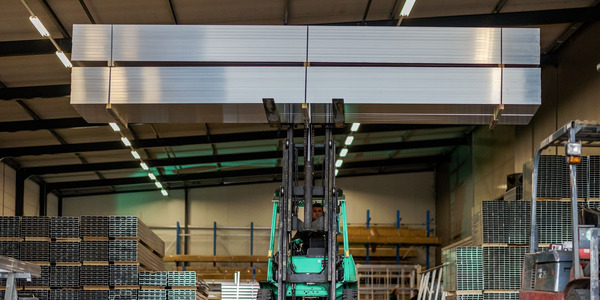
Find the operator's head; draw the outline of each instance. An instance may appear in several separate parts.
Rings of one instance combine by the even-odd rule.
[[[315,220],[323,215],[323,205],[320,203],[314,203],[312,206],[312,219]]]

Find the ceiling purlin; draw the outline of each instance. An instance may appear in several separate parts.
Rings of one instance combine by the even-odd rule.
[[[244,132],[214,135],[211,135],[211,140],[209,141],[206,135],[165,138],[155,139],[143,139],[132,141],[132,145],[137,149],[142,148],[209,144],[210,142],[215,143],[240,142],[262,140],[271,140],[281,138],[279,131],[276,130],[272,131]],[[116,150],[125,149],[123,145],[120,141],[113,141],[109,142],[101,142],[83,143],[63,145],[49,145],[25,147],[5,148],[0,148],[0,158],[7,157],[15,157],[31,155],[58,154],[65,153]],[[384,124],[363,124],[359,130],[358,134],[382,132],[387,132],[422,129],[434,129],[454,127],[462,127],[457,125],[439,125],[397,124],[390,125]],[[345,135],[349,133],[349,127],[334,130],[334,135]],[[294,130],[295,136],[301,136],[303,132],[302,128]],[[319,137],[324,135],[321,129],[315,130],[315,136]]]
[[[146,164],[150,167],[181,166],[200,164],[242,161],[252,160],[277,159],[282,156],[282,151],[266,151],[262,152],[252,152],[228,154],[186,157],[145,160]],[[468,143],[468,137],[457,138],[389,143],[358,145],[348,147],[350,153],[359,153],[385,151],[403,149],[419,149],[445,147],[451,147],[459,145],[464,145]],[[130,169],[139,167],[138,161],[133,160],[129,161],[99,163],[77,164],[24,168],[23,171],[30,175],[60,174],[64,173],[81,172],[99,171],[121,169]],[[319,148],[315,150],[315,155],[322,155],[323,149]],[[303,154],[300,148],[298,155],[302,156]]]
[[[38,130],[59,129],[73,128],[92,127],[101,126],[105,126],[108,124],[92,124],[88,123],[82,118],[62,118],[58,119],[48,119],[32,120],[20,121],[4,122],[0,122],[0,132],[34,131]]]
[[[260,176],[270,176],[281,173],[281,168],[266,167],[268,168],[259,168],[229,171],[168,175],[157,177],[160,182],[182,182],[196,180],[203,180],[225,178]],[[447,158],[448,157],[436,155],[437,156],[413,157],[409,158],[377,160],[354,162],[349,162],[340,168],[344,170],[355,169],[377,169],[383,167],[391,168],[395,166],[410,165],[420,165],[424,164],[429,166]],[[146,175],[139,177],[131,177],[96,180],[89,180],[65,182],[48,183],[49,190],[59,190],[96,187],[125,185],[146,184],[153,182]],[[320,170],[323,166],[315,165],[314,170]],[[303,168],[299,165],[298,171],[303,173]]]

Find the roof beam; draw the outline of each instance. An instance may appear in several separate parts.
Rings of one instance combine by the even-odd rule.
[[[517,12],[503,13],[495,12],[501,9],[505,1],[500,0],[493,11],[496,13],[473,15],[465,15],[441,17],[409,18],[403,19],[402,26],[430,26],[441,27],[445,26],[458,27],[493,27],[516,26],[528,26],[550,24],[585,22],[597,21],[600,20],[600,6],[597,5],[593,7]],[[35,40],[0,42],[0,56],[30,55],[43,54],[52,54],[56,51],[52,44],[46,39]],[[397,22],[396,15],[393,19],[368,21],[364,20],[359,20],[351,22],[336,23],[324,24],[327,25],[354,25],[358,26],[362,25],[373,26],[396,26]],[[72,41],[69,37],[68,38],[56,39],[63,51],[70,53]],[[284,17],[284,23],[288,19]]]
[[[202,180],[244,177],[269,176],[276,176],[281,174],[282,169],[279,166],[274,168],[259,168],[230,171],[208,172],[188,174],[184,174],[157,176],[157,180],[163,183],[171,182],[192,181]],[[148,184],[153,184],[153,180],[146,176],[134,177],[118,178],[99,180],[91,180],[49,183],[49,190],[57,190],[70,189],[125,185]],[[446,158],[443,156],[427,156],[423,157],[413,157],[409,158],[377,160],[348,163],[342,166],[342,170],[351,169],[390,167],[401,165],[408,165],[413,166],[421,164],[434,164]],[[322,166],[316,165],[314,169],[318,170],[322,169]],[[299,172],[302,172],[303,167],[299,167]]]
[[[57,51],[56,50],[55,46],[47,39],[40,39],[36,40],[8,41],[0,42],[0,57],[11,56],[40,55],[53,54]],[[72,46],[72,40],[69,38],[54,39],[65,53],[70,53]]]
[[[496,27],[525,26],[582,22],[591,22],[600,20],[600,6],[595,7],[562,9],[534,11],[503,13],[498,13],[473,15],[438,17],[420,18],[407,18],[403,20],[402,26],[426,26],[459,27]]]
[[[87,127],[100,126],[104,126],[107,124],[92,124],[88,123],[82,118],[62,118],[60,119],[52,119],[32,120],[22,121],[4,122],[0,122],[0,132],[34,131],[39,130],[49,130],[55,129],[76,128]]]
[[[231,154],[174,158],[145,160],[146,164],[150,167],[181,166],[200,164],[256,160],[277,159],[282,157],[282,151],[265,151],[263,152],[251,152]],[[100,163],[77,164],[24,168],[23,171],[29,175],[60,174],[66,173],[99,171],[123,169],[129,169],[140,168],[138,160],[127,161]],[[458,138],[404,142],[361,145],[353,146],[349,147],[350,153],[359,153],[379,151],[386,151],[406,149],[421,149],[425,148],[454,146],[467,144],[469,140],[465,137]],[[322,155],[322,149],[318,148],[315,152],[316,155]],[[303,155],[300,150],[299,156]]]
[[[98,191],[84,192],[80,190],[76,190],[66,191],[66,193],[62,193],[63,197],[84,197],[106,195],[146,192],[160,192],[156,187],[151,187],[149,188],[137,188],[124,190]],[[273,176],[264,180],[255,180],[249,181],[220,183],[212,184],[188,183],[184,186],[167,187],[169,191],[193,188],[201,188],[226,186],[240,185],[244,185],[279,182],[281,181],[277,176]],[[435,169],[430,166],[422,165],[424,166],[416,166],[399,170],[388,170],[390,169],[381,170],[376,174],[357,174],[345,175],[341,174],[335,177],[337,178],[370,176],[380,174],[397,174],[421,172],[433,171]]]
[[[17,87],[0,89],[0,100],[21,100],[37,98],[55,98],[66,97],[70,95],[71,89],[71,84],[65,84],[63,85],[33,86],[27,87]]]
[[[408,18],[404,18],[401,26],[445,27],[501,27],[524,26],[581,22],[591,22],[600,20],[600,5],[594,7],[546,10],[534,11],[469,15],[450,16],[440,17]],[[371,26],[396,26],[398,19],[388,20],[378,20],[362,22],[360,21],[323,24],[324,25],[339,25],[358,26],[362,25]]]
[[[144,148],[161,147],[178,146],[214,143],[239,142],[254,140],[259,140],[280,139],[285,137],[284,131],[275,131],[246,132],[215,135],[210,135],[210,141],[206,135],[152,139],[135,140],[131,141],[132,145],[137,149]],[[62,145],[54,145],[23,147],[9,148],[0,148],[0,158],[9,157],[17,157],[31,155],[41,155],[80,152],[115,150],[125,149],[121,141],[115,141],[113,142],[103,142],[85,143]],[[360,128],[358,133],[382,132],[412,130],[425,129],[446,128],[449,126],[437,125],[393,125],[365,124]],[[334,129],[334,135],[342,135],[350,133],[349,127],[346,128]],[[303,133],[303,129],[299,129],[294,131],[296,136],[301,136]],[[324,135],[323,131],[319,129],[314,134],[318,136]]]

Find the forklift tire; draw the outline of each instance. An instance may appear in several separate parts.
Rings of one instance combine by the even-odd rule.
[[[567,295],[565,295],[564,299],[567,300],[586,300],[590,299],[590,290],[588,289],[570,289]]]
[[[257,295],[257,300],[273,300],[275,299],[273,290],[269,289],[259,289]]]
[[[357,300],[358,298],[358,291],[355,289],[343,289],[342,294],[342,300]]]

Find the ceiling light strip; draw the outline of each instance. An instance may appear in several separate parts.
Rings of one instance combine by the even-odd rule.
[[[66,55],[43,24],[30,7],[25,0],[21,0],[21,2],[25,8],[26,8],[30,15],[29,19],[41,36],[49,39],[57,50],[56,53],[57,56],[64,66],[68,68],[74,67]]]

